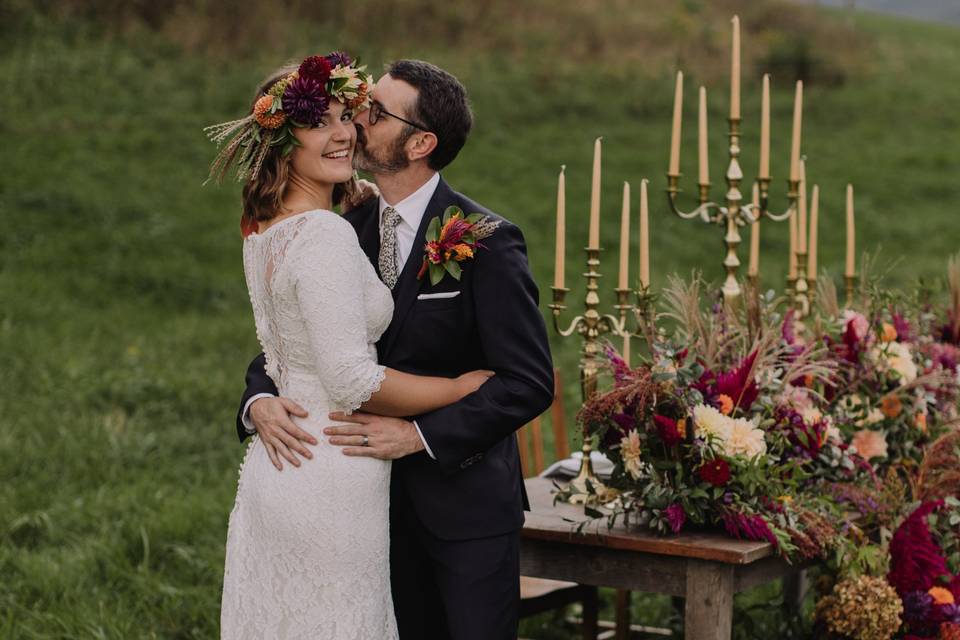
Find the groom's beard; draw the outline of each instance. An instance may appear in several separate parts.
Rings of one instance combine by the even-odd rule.
[[[383,153],[377,154],[367,148],[367,138],[362,128],[358,127],[357,140],[354,157],[354,168],[372,173],[396,173],[408,167],[410,163],[405,151],[404,146],[412,133],[405,131],[399,136],[393,140]]]

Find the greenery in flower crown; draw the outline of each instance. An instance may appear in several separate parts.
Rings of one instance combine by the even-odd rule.
[[[244,118],[211,126],[204,129],[211,141],[224,146],[211,165],[210,178],[221,180],[232,163],[237,162],[237,180],[255,179],[270,149],[279,147],[283,156],[288,156],[299,143],[293,132],[294,127],[306,128],[318,126],[332,99],[338,100],[355,115],[370,106],[370,94],[373,88],[372,77],[366,72],[366,68],[343,52],[334,52],[323,56],[317,55],[306,58],[295,71],[280,79],[255,102],[252,113]]]

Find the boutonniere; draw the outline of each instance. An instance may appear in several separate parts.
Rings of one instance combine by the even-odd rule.
[[[474,257],[475,250],[486,247],[479,242],[492,235],[501,222],[492,220],[487,216],[478,213],[465,215],[461,209],[455,206],[450,206],[445,210],[443,218],[435,217],[430,221],[426,233],[425,253],[422,266],[417,276],[419,281],[429,271],[431,285],[436,285],[448,273],[457,280],[460,280],[461,271],[460,262]]]

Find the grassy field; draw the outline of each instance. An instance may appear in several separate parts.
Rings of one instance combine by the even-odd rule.
[[[245,366],[257,349],[239,257],[237,187],[200,187],[213,150],[200,133],[203,125],[238,116],[254,83],[277,62],[306,51],[305,42],[334,43],[329,25],[289,27],[290,40],[234,56],[163,28],[93,26],[90,16],[69,14],[53,20],[22,12],[15,29],[6,21],[0,46],[0,217],[0,354],[0,638],[208,638],[216,636],[225,529],[242,451],[233,434],[233,416]],[[604,135],[603,237],[606,247],[617,247],[620,184],[651,178],[654,288],[671,273],[702,269],[711,279],[720,277],[721,231],[672,218],[663,203],[674,64],[681,59],[688,74],[683,170],[694,173],[694,86],[705,81],[711,90],[711,163],[720,184],[726,92],[719,64],[730,1],[711,13],[692,0],[666,28],[642,30],[636,46],[649,57],[629,57],[630,40],[622,29],[604,41],[602,29],[646,24],[638,7],[614,1],[620,21],[594,1],[564,12],[524,41],[523,21],[512,26],[498,42],[457,37],[405,50],[394,40],[361,50],[375,68],[397,54],[426,56],[459,75],[471,91],[478,125],[462,157],[444,174],[451,183],[524,227],[534,273],[544,292],[552,280],[553,206],[558,166],[567,164],[569,248],[585,244],[592,139]],[[883,18],[803,13],[819,65],[806,92],[805,143],[810,181],[821,184],[822,265],[836,274],[842,265],[842,195],[845,182],[857,184],[860,248],[883,246],[883,256],[902,259],[890,282],[897,287],[940,277],[947,256],[960,248],[957,227],[960,161],[960,43],[956,30]],[[744,39],[748,74],[744,81],[744,172],[754,175],[759,104],[757,80],[766,62],[780,70],[774,78],[774,174],[785,176],[792,80],[778,36],[785,27]],[[764,226],[763,284],[779,288],[786,270],[786,228]],[[748,608],[775,591],[744,599],[737,618],[738,638],[767,638],[783,620]],[[593,25],[600,44],[594,61],[589,39],[573,39],[562,61],[523,46],[563,53],[564,39],[592,6],[604,18]],[[568,407],[576,401],[576,346],[556,340],[554,358],[566,372]],[[668,624],[668,601],[647,597],[636,599],[635,612],[644,622]],[[547,617],[526,624],[525,635],[545,639],[573,637]],[[366,43],[356,26],[343,38],[356,49]],[[770,5],[754,2],[755,17],[773,20]],[[694,53],[704,33],[713,47],[712,56]],[[574,283],[579,269],[571,252],[566,280]],[[612,277],[616,258],[613,250],[602,263]],[[829,48],[832,33],[849,35]]]

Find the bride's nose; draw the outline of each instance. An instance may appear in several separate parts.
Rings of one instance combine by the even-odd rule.
[[[332,134],[332,140],[339,142],[352,140],[355,136],[356,129],[352,121],[345,121],[338,119],[335,124]]]

